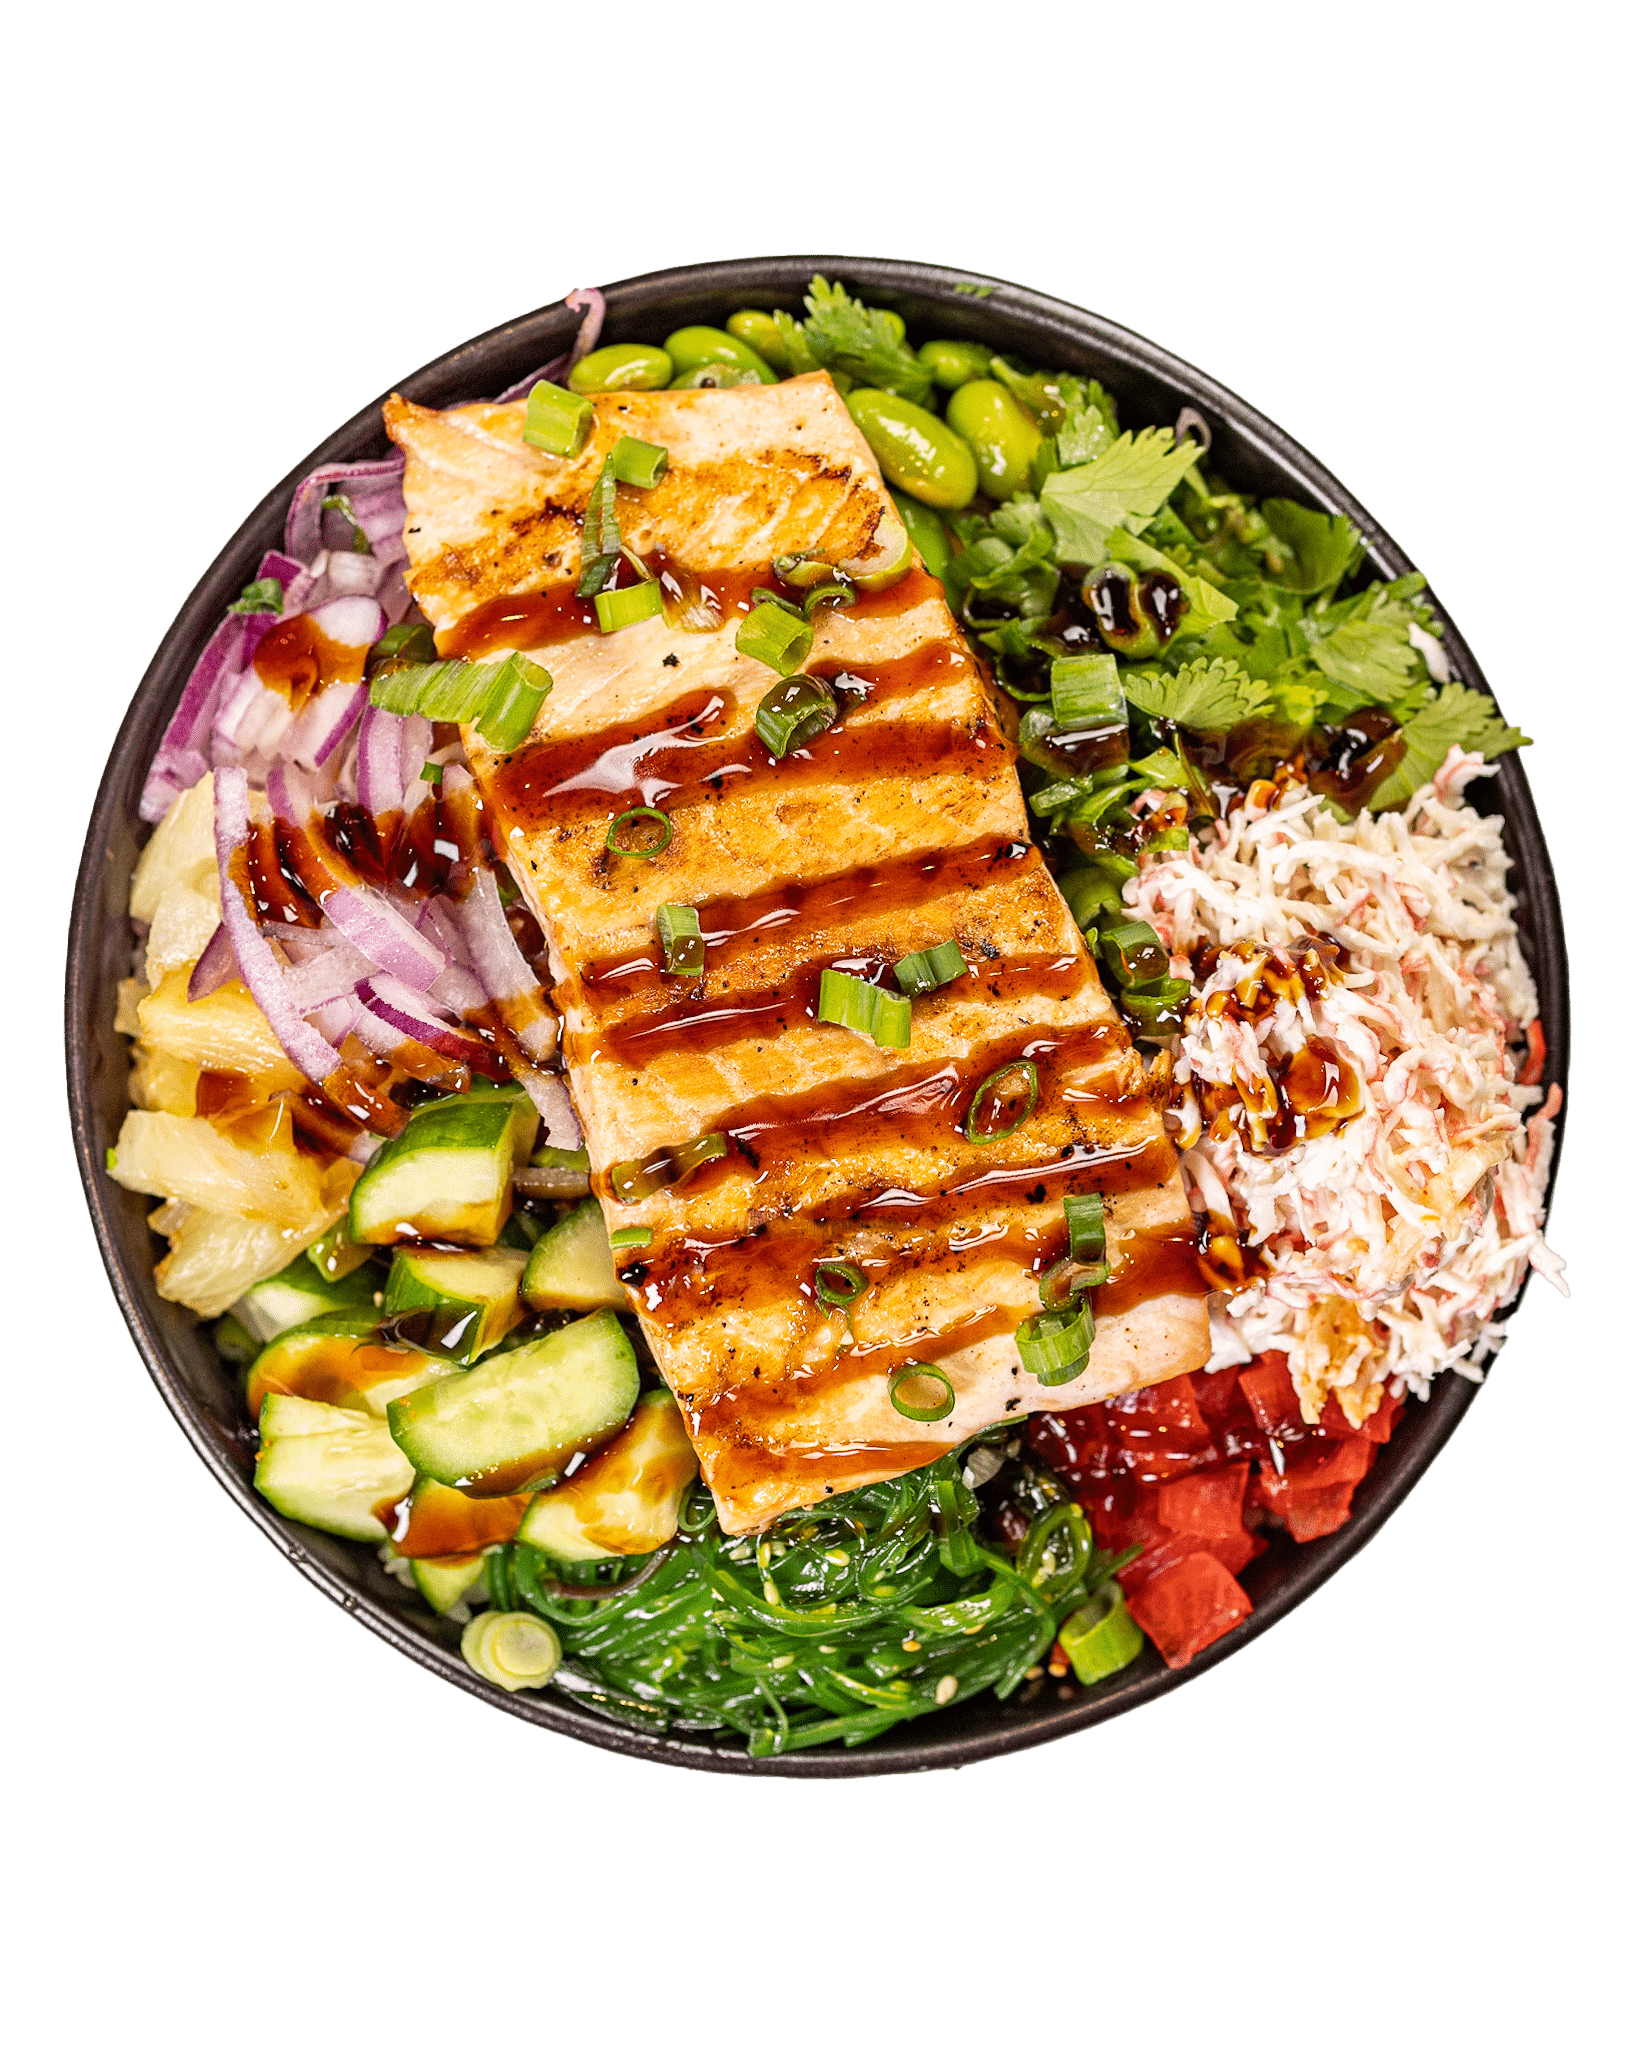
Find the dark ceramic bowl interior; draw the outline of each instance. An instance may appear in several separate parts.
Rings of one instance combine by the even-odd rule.
[[[1300,1547],[1282,1538],[1244,1574],[1255,1614],[1181,1672],[1168,1671],[1152,1647],[1123,1672],[1093,1690],[1041,1680],[1002,1705],[986,1697],[918,1722],[854,1751],[817,1751],[753,1763],[733,1742],[630,1731],[551,1693],[505,1695],[473,1676],[458,1654],[458,1632],[387,1575],[368,1549],[281,1520],[251,1486],[254,1443],[234,1383],[189,1314],[157,1297],[146,1199],[115,1186],[101,1166],[126,1108],[127,1043],[113,1029],[116,984],[131,960],[125,908],[130,872],[143,836],[136,805],[145,770],[201,645],[281,531],[294,484],[316,465],[388,452],[375,402],[321,444],[252,512],[199,583],[163,641],[127,713],[95,801],[74,901],[67,988],[68,1083],[80,1171],[109,1277],[139,1349],[172,1413],[224,1487],[309,1580],[409,1656],[494,1705],[545,1728],[630,1755],[702,1769],[825,1777],[957,1766],[1051,1739],[1122,1713],[1200,1676],[1294,1609],[1370,1539],[1425,1471],[1474,1398],[1475,1385],[1450,1373],[1410,1412],[1359,1489],[1354,1517],[1332,1537]],[[788,257],[739,260],[656,273],[609,287],[605,340],[658,340],[685,322],[720,324],[739,306],[799,308],[803,289],[816,270],[903,314],[914,341],[937,334],[979,338],[1001,351],[1099,377],[1117,398],[1123,425],[1171,424],[1186,403],[1211,423],[1213,466],[1241,488],[1347,514],[1368,538],[1370,573],[1392,578],[1413,566],[1375,521],[1309,454],[1242,400],[1154,345],[1090,313],[1010,284],[902,261]],[[1549,1081],[1566,1082],[1569,1039],[1564,941],[1553,874],[1519,755],[1507,756],[1499,776],[1472,792],[1481,808],[1501,809],[1514,865],[1522,940],[1540,989]],[[404,380],[398,389],[421,404],[438,407],[497,394],[568,347],[578,316],[556,303],[466,344]],[[1486,688],[1472,654],[1448,619],[1445,646],[1457,678]]]

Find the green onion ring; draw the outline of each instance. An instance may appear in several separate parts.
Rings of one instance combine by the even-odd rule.
[[[611,822],[606,837],[606,849],[619,857],[650,859],[657,857],[668,848],[674,835],[674,827],[666,814],[652,807],[638,807],[621,814]],[[618,837],[624,827],[636,820],[657,819],[665,834],[656,846],[649,847],[621,844]]]
[[[1039,1290],[1041,1305],[1047,1310],[1061,1310],[1069,1306],[1076,1293],[1102,1285],[1109,1277],[1109,1266],[1103,1262],[1085,1263],[1072,1256],[1059,1260],[1040,1277]]]
[[[857,1302],[867,1290],[869,1284],[863,1271],[852,1263],[838,1259],[821,1261],[814,1270],[814,1290],[817,1298],[828,1307],[848,1307]]]
[[[1040,1093],[1039,1074],[1034,1060],[1022,1059],[1005,1064],[981,1081],[964,1120],[964,1134],[972,1144],[984,1146],[1010,1135],[1023,1125],[1034,1112]],[[976,1127],[976,1119],[999,1085],[1009,1076],[1015,1073],[1025,1075],[1028,1085],[1028,1092],[1018,1113],[1011,1122],[996,1130],[982,1134]]]
[[[955,1390],[947,1375],[937,1366],[913,1360],[891,1372],[888,1382],[889,1398],[896,1411],[907,1419],[920,1423],[930,1423],[945,1419],[953,1412],[956,1404]],[[925,1378],[939,1382],[945,1390],[942,1402],[932,1407],[919,1406],[902,1399],[899,1390],[904,1381]]]

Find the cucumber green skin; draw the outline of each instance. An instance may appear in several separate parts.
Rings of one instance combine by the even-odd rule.
[[[933,339],[923,343],[918,352],[918,360],[928,370],[939,387],[952,391],[971,381],[990,376],[991,351],[983,345],[969,341],[949,339]]]
[[[392,1437],[419,1472],[449,1485],[478,1481],[469,1490],[487,1495],[515,1491],[546,1475],[560,1473],[576,1452],[589,1451],[620,1431],[637,1399],[639,1383],[635,1354],[615,1314],[606,1309],[559,1330],[488,1358],[467,1371],[423,1387],[389,1404],[387,1418]]]
[[[250,1287],[233,1311],[243,1326],[264,1345],[293,1328],[320,1315],[336,1313],[372,1313],[377,1280],[371,1272],[357,1272],[338,1282],[326,1281],[303,1252],[281,1272]]]
[[[581,1533],[579,1516],[572,1501],[554,1499],[555,1489],[541,1494],[531,1508],[519,1532],[519,1540],[527,1542],[558,1563],[576,1563],[602,1560],[622,1554],[596,1543]]]
[[[979,480],[973,454],[965,441],[933,413],[897,395],[872,388],[852,390],[845,403],[876,458],[889,484],[939,511],[960,510],[972,500]]]
[[[725,330],[699,325],[680,328],[666,338],[664,349],[674,365],[674,376],[682,376],[709,364],[732,365],[755,373],[759,382],[770,385],[779,381],[777,374],[755,350]]]
[[[952,555],[949,537],[938,514],[900,491],[889,492],[927,571],[942,583],[948,570]]]
[[[353,1188],[349,1223],[356,1242],[393,1243],[407,1235],[441,1236],[465,1243],[493,1244],[509,1213],[511,1172],[527,1158],[540,1119],[520,1092],[496,1090],[440,1102],[414,1113],[403,1131],[381,1148]]]
[[[288,1396],[270,1395],[262,1406],[260,1422],[262,1441],[256,1462],[254,1485],[277,1511],[292,1520],[348,1538],[377,1543],[385,1539],[386,1527],[375,1511],[402,1499],[412,1486],[415,1473],[382,1422],[373,1417]]]
[[[664,389],[675,373],[675,366],[665,350],[641,344],[616,343],[592,351],[570,370],[567,382],[571,391],[584,394],[630,389],[643,390]]]
[[[976,461],[980,487],[999,504],[1030,483],[1032,461],[1041,442],[1041,433],[1020,404],[1000,383],[988,378],[967,382],[953,392],[946,409],[947,422],[968,443]]]
[[[587,1309],[628,1307],[627,1295],[618,1279],[601,1206],[595,1197],[580,1204],[542,1237],[532,1251],[520,1285],[523,1298],[530,1308],[538,1310],[560,1307]]]
[[[489,1350],[524,1317],[517,1285],[526,1267],[522,1251],[450,1252],[401,1248],[395,1252],[383,1300],[384,1318],[426,1309],[436,1312],[444,1322],[461,1325],[425,1348],[465,1365]]]
[[[434,1611],[442,1615],[458,1604],[483,1576],[484,1564],[482,1556],[446,1563],[436,1560],[412,1560],[411,1569],[415,1584]]]

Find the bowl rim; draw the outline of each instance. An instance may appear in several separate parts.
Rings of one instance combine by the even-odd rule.
[[[93,802],[72,900],[65,995],[68,1099],[79,1173],[109,1282],[137,1348],[175,1420],[222,1487],[310,1582],[417,1663],[512,1715],[615,1752],[707,1771],[821,1778],[957,1767],[1057,1739],[1134,1709],[1208,1672],[1287,1616],[1365,1546],[1421,1478],[1466,1412],[1478,1385],[1448,1370],[1419,1414],[1392,1439],[1398,1455],[1379,1461],[1350,1520],[1331,1536],[1293,1551],[1282,1580],[1260,1596],[1251,1616],[1180,1670],[1167,1669],[1149,1647],[1118,1683],[1067,1698],[1037,1686],[1027,1714],[999,1709],[985,1697],[902,1726],[882,1741],[853,1750],[816,1749],[762,1760],[698,1737],[639,1729],[598,1717],[556,1695],[502,1693],[471,1672],[450,1640],[433,1640],[323,1555],[328,1540],[282,1519],[253,1487],[172,1361],[150,1269],[130,1272],[113,1221],[117,1206],[140,1200],[107,1179],[90,1082],[92,1041],[107,1007],[102,946],[113,834],[123,821],[136,830],[131,798],[197,652],[241,586],[301,479],[321,464],[357,457],[384,443],[378,398],[333,433],[262,498],[204,572],[164,636],[126,710]],[[1097,360],[1178,390],[1325,510],[1345,513],[1365,536],[1370,566],[1392,578],[1414,567],[1393,538],[1307,449],[1235,393],[1144,337],[1071,303],[983,274],[898,259],[835,256],[738,258],[655,270],[606,287],[606,337],[653,324],[660,309],[684,299],[795,306],[816,271],[882,303],[936,301],[951,333],[1011,327],[1062,360]],[[1548,1061],[1543,1078],[1569,1092],[1569,974],[1556,884],[1523,764],[1508,754],[1493,785],[1505,813],[1512,886],[1527,911]],[[560,301],[506,322],[438,357],[393,388],[426,405],[451,404],[506,388],[566,346],[578,317]],[[1453,675],[1489,693],[1489,685],[1450,616],[1430,589]],[[1546,1199],[1551,1201],[1565,1134],[1561,1107]],[[1505,1324],[1524,1292],[1494,1320]]]

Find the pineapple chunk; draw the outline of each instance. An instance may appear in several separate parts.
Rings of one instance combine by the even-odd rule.
[[[208,775],[177,797],[140,856],[132,880],[129,915],[139,923],[152,924],[165,891],[179,882],[203,886],[204,872],[216,873],[214,830],[214,775]]]
[[[191,1203],[198,1208],[255,1218],[285,1230],[304,1231],[319,1218],[315,1236],[326,1226],[321,1171],[314,1157],[297,1151],[289,1114],[280,1116],[275,1134],[252,1147],[238,1143],[206,1119],[133,1109],[124,1120],[115,1149],[112,1178],[129,1189]]]
[[[145,958],[145,973],[150,988],[158,988],[168,971],[185,967],[191,969],[207,947],[220,921],[220,891],[217,873],[212,867],[199,882],[175,881],[160,898],[150,927]]]
[[[195,1113],[199,1069],[166,1053],[139,1044],[134,1050],[130,1080],[130,1098],[137,1109],[165,1112],[191,1118]]]
[[[139,1005],[148,992],[144,981],[133,978],[120,980],[117,987],[114,1027],[117,1033],[135,1038],[140,1034]]]
[[[137,1012],[141,1043],[202,1068],[246,1075],[265,1082],[270,1091],[287,1088],[301,1093],[308,1083],[287,1059],[270,1025],[242,982],[234,980],[195,1002],[187,1001],[188,974],[179,968],[167,974],[157,988],[141,1001]]]
[[[209,1318],[226,1313],[250,1286],[279,1272],[346,1212],[348,1194],[359,1169],[352,1162],[340,1161],[326,1174],[326,1204],[303,1229],[293,1230],[237,1215],[195,1208],[187,1212],[171,1236],[171,1251],[155,1270],[159,1294]]]

